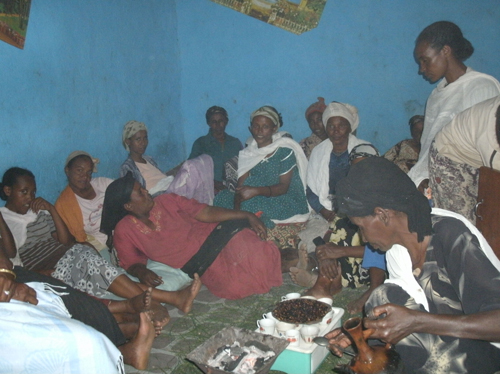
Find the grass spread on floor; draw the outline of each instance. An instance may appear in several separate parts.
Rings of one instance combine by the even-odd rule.
[[[155,339],[151,353],[148,370],[138,371],[126,364],[126,373],[199,374],[203,372],[194,364],[184,359],[187,354],[225,327],[238,327],[253,330],[257,328],[256,321],[261,318],[263,313],[271,311],[283,295],[292,292],[304,292],[305,289],[292,283],[288,275],[284,275],[284,282],[282,286],[273,288],[269,293],[261,295],[255,295],[239,300],[230,300],[220,299],[211,294],[207,289],[203,287],[196,299],[191,312],[185,315],[181,314],[175,309],[169,308],[172,319],[164,329],[161,335]],[[347,304],[361,295],[367,289],[363,287],[358,289],[345,289],[339,294],[334,297],[334,306],[346,309]],[[330,353],[325,360],[317,370],[315,374],[332,374],[335,366],[340,363],[348,363],[350,358],[346,356],[342,360]],[[346,311],[343,317],[342,322],[352,316]],[[270,370],[269,374],[282,374],[282,372]]]

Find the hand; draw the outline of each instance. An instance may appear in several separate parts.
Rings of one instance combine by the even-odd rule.
[[[422,194],[425,194],[425,190],[429,187],[429,179],[425,179],[419,184],[418,189]]]
[[[221,191],[227,188],[226,187],[221,181],[215,181],[214,179],[214,190],[218,192],[219,191]]]
[[[340,263],[336,260],[327,259],[319,262],[319,274],[322,276],[326,277],[331,280],[333,280],[341,276],[341,268]]]
[[[245,201],[250,199],[256,196],[258,196],[258,189],[254,187],[248,186],[242,186],[236,188],[236,194],[240,196],[241,201]]]
[[[267,229],[263,223],[255,214],[251,213],[249,213],[248,220],[253,231],[255,231],[259,237],[263,240],[266,240],[267,236]]]
[[[329,348],[332,352],[334,354],[339,357],[343,357],[343,352],[339,348],[345,349],[345,348],[349,347],[352,343],[349,337],[343,332],[341,328],[337,328],[326,334],[325,337],[329,340],[329,344],[330,344]]]
[[[48,211],[54,206],[48,202],[44,199],[40,197],[38,197],[31,201],[30,206],[31,210],[35,213],[37,213],[41,210],[46,210]]]
[[[386,343],[395,344],[405,337],[414,332],[413,323],[416,313],[422,313],[420,312],[411,310],[405,307],[393,304],[386,304],[375,307],[369,317],[364,319],[364,325],[366,328],[374,330],[370,337],[382,340]],[[384,313],[386,317],[381,317]]]
[[[139,278],[140,282],[148,286],[152,287],[156,287],[164,283],[161,276],[157,275],[156,273],[145,267],[138,271],[137,277]]]
[[[324,208],[322,209],[321,209],[320,213],[323,217],[323,218],[329,222],[333,221],[334,217],[335,219],[336,213],[333,211],[329,210],[325,208]]]
[[[0,275],[0,302],[10,302],[11,298],[19,301],[28,302],[34,305],[38,305],[38,301],[36,298],[36,291],[24,284],[16,282],[9,277],[4,275]]]
[[[316,254],[317,258],[321,261],[327,259],[338,259],[344,257],[345,257],[342,252],[343,252],[344,247],[343,246],[339,246],[333,243],[327,243],[327,244],[319,246],[316,249]]]

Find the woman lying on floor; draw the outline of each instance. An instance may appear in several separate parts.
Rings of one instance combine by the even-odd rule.
[[[118,267],[118,261],[114,250],[108,240],[108,236],[100,232],[101,220],[104,198],[106,189],[113,180],[105,177],[92,178],[92,174],[96,171],[96,165],[99,161],[91,157],[88,153],[81,151],[74,151],[67,157],[64,170],[68,180],[68,185],[61,193],[55,204],[58,213],[77,242],[90,244],[99,251],[102,256]],[[176,291],[191,283],[191,279],[181,271],[149,260],[146,268],[129,269],[130,274],[146,285],[167,291]]]
[[[261,240],[266,238],[266,229],[262,222],[252,213],[208,206],[197,201],[173,194],[161,194],[154,199],[131,175],[127,175],[113,182],[106,191],[101,228],[108,236],[114,232],[113,240],[122,268],[145,266],[148,258],[175,268],[180,268],[191,277],[196,273],[200,274],[202,281],[212,293],[221,298],[238,299],[254,294],[267,293],[271,287],[282,285],[280,252],[272,242]]]
[[[2,372],[24,372],[29,359],[38,372],[50,372],[67,373],[70,369],[80,372],[124,373],[123,362],[139,369],[146,369],[156,328],[151,322],[150,299],[146,292],[135,300],[131,311],[129,301],[113,302],[115,311],[121,310],[138,314],[137,325],[133,326],[117,323],[104,304],[88,296],[53,278],[24,269],[18,256],[13,259],[16,266],[8,259],[5,249],[13,246],[14,239],[0,212],[0,312],[0,323],[3,338],[0,344],[0,360],[2,364]],[[52,366],[48,367],[43,366],[49,359]],[[46,332],[50,330],[50,340]]]
[[[96,253],[94,248],[81,244],[75,244],[72,236],[53,205],[40,197],[35,197],[36,187],[34,175],[29,170],[18,168],[11,168],[5,172],[0,189],[0,197],[7,202],[0,210],[13,235],[15,241],[7,250],[7,254],[10,258],[14,258],[18,255],[28,270],[50,273],[54,277],[82,291],[100,298],[107,298],[111,294],[126,298],[131,298],[142,293],[147,289],[146,285],[134,282],[126,276],[124,270],[113,266]],[[167,310],[159,302],[172,304],[184,312],[189,312],[193,301],[201,286],[199,278],[195,275],[192,285],[180,291],[171,292],[153,289],[152,294],[154,301],[155,320],[167,323],[169,319]]]

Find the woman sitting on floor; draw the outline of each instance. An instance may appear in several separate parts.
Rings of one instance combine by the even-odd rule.
[[[105,192],[112,180],[104,177],[92,178],[92,173],[96,171],[97,159],[93,159],[88,153],[81,151],[75,151],[69,155],[66,161],[65,172],[68,179],[68,185],[63,191],[55,203],[56,209],[76,241],[80,243],[88,243],[98,250],[103,257],[118,267],[118,261],[111,242],[108,242],[108,236],[100,232],[101,220]],[[187,285],[192,281],[186,274],[179,270],[152,261],[148,261],[147,267],[138,267],[134,269],[129,269],[129,273],[146,285],[167,291],[176,291]]]
[[[199,201],[205,203],[212,203],[214,195],[214,184],[213,186],[214,174],[213,159],[207,155],[202,155],[187,161],[176,167],[175,176],[171,175],[166,175],[159,169],[157,164],[153,158],[144,154],[148,145],[148,131],[144,123],[136,121],[130,121],[125,124],[122,135],[122,140],[124,148],[129,152],[129,156],[120,167],[120,176],[122,177],[130,171],[138,182],[155,196],[162,193],[175,193],[190,198],[194,198]]]
[[[266,238],[266,228],[254,214],[248,212],[231,210],[211,206],[174,194],[161,194],[154,199],[130,174],[113,182],[106,191],[101,230],[108,235],[114,234],[113,240],[122,267],[127,269],[138,264],[144,264],[150,259],[176,268],[180,268],[191,277],[196,273],[200,274],[202,281],[212,293],[221,298],[238,299],[254,294],[267,293],[271,287],[282,285],[280,253],[278,249],[272,242],[260,240]]]
[[[96,253],[94,248],[79,243],[75,244],[72,236],[53,205],[40,197],[35,197],[36,185],[34,176],[29,170],[18,168],[10,168],[3,176],[0,192],[1,199],[6,200],[5,207],[0,208],[3,217],[12,232],[16,244],[8,250],[9,256],[14,259],[17,253],[25,267],[30,270],[48,273],[55,278],[79,290],[100,298],[109,298],[112,294],[124,298],[131,298],[144,292],[148,287],[142,284],[133,282],[124,274],[124,270],[113,266]],[[201,286],[199,279],[196,275],[193,285],[180,291],[172,292],[153,289],[152,296],[156,301],[173,305],[185,312],[189,312],[192,306],[193,301]],[[168,321],[168,313],[166,309],[157,303],[158,319]]]
[[[211,106],[206,113],[206,121],[210,129],[208,134],[197,139],[193,144],[191,153],[188,159],[192,159],[204,154],[211,156],[214,164],[214,183],[215,191],[217,192],[226,188],[222,182],[223,178],[223,171],[225,162],[236,156],[242,148],[240,140],[227,134],[225,130],[229,120],[227,111],[223,108],[218,106]]]
[[[384,154],[384,158],[385,158],[399,166],[404,172],[408,173],[409,171],[418,161],[421,143],[420,142],[424,127],[424,116],[420,115],[416,115],[410,118],[409,122],[411,137],[413,138],[402,140],[390,149]]]
[[[247,147],[240,152],[238,163],[238,185],[234,194],[229,191],[223,191],[217,195],[214,201],[214,206],[219,206],[231,209],[242,210],[258,214],[268,228],[275,229],[268,234],[278,241],[280,248],[289,245],[289,239],[302,229],[309,214],[309,209],[305,195],[305,175],[307,167],[307,160],[298,143],[278,132],[279,119],[278,115],[267,107],[261,107],[252,113],[250,131],[254,138]]]
[[[310,288],[306,293],[317,298],[331,297],[341,291],[343,287],[356,288],[369,284],[368,290],[357,299],[350,302],[347,307],[349,313],[357,313],[361,312],[366,301],[375,288],[382,284],[385,278],[385,259],[383,254],[375,251],[364,244],[356,226],[345,216],[336,216],[329,224],[329,228],[324,237],[325,244],[317,246],[315,252],[308,255],[302,245],[299,251],[300,262],[296,267],[290,267],[290,274],[293,281],[298,284]],[[349,157],[349,162],[351,166],[361,162],[366,158],[379,156],[377,149],[370,144],[360,144],[353,148]],[[311,271],[312,267],[318,270]]]
[[[311,104],[307,109],[305,113],[305,117],[308,123],[310,129],[312,133],[309,137],[302,139],[299,144],[300,144],[308,160],[309,159],[313,149],[328,137],[326,133],[325,128],[322,121],[322,115],[325,109],[326,109],[326,105],[323,97],[318,97],[318,102]]]
[[[337,204],[339,212],[347,215],[360,229],[364,238],[376,248],[387,253],[387,263],[390,279],[373,292],[365,306],[367,317],[363,319],[365,331],[370,337],[394,345],[402,360],[407,373],[494,373],[500,371],[500,323],[500,262],[480,232],[462,216],[442,209],[431,209],[425,196],[419,192],[409,177],[394,164],[383,158],[369,158],[352,167],[348,176],[337,185]],[[330,348],[335,354],[342,355],[339,347],[344,348],[351,344],[340,328],[326,335],[330,340]]]

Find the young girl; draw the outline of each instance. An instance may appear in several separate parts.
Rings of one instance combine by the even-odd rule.
[[[26,269],[49,273],[54,277],[86,293],[102,298],[108,298],[110,292],[124,298],[130,298],[143,293],[147,286],[134,282],[127,277],[123,269],[115,267],[99,256],[93,248],[79,243],[75,244],[72,236],[53,205],[40,197],[35,197],[36,189],[35,176],[28,170],[15,167],[8,170],[4,174],[0,190],[0,197],[6,201],[6,205],[0,209],[4,219],[12,232],[19,255]],[[179,291],[172,292],[153,289],[152,294],[154,300],[173,305],[186,313],[190,311],[193,301],[201,286],[200,279],[196,276],[191,286]],[[168,312],[162,306],[163,312],[157,307],[157,312],[163,315],[156,318],[168,321]],[[8,248],[7,253],[12,257],[16,254],[16,249]]]

